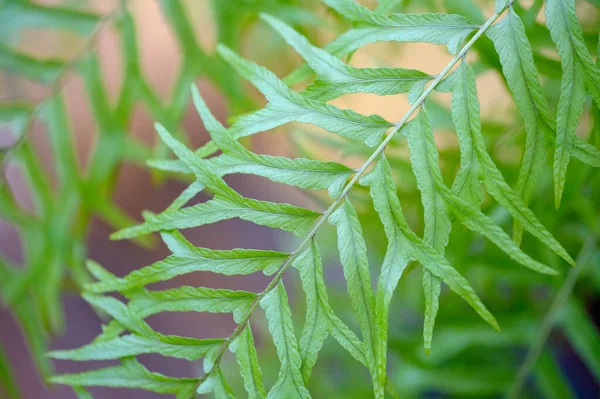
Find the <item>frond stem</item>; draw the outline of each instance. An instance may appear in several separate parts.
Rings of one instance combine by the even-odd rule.
[[[459,52],[435,78],[402,118],[394,124],[392,130],[360,168],[356,172],[350,181],[344,188],[341,194],[318,219],[310,231],[295,250],[285,260],[274,277],[265,289],[258,295],[245,315],[229,338],[225,339],[214,359],[213,365],[198,382],[198,386],[208,379],[211,374],[217,367],[222,357],[231,343],[242,333],[253,313],[259,305],[261,300],[280,283],[287,269],[293,262],[307,247],[318,231],[329,217],[345,199],[348,193],[364,174],[377,158],[385,149],[388,144],[408,121],[440,83],[451,71],[456,64],[460,61],[475,43],[515,1],[513,0],[506,4],[504,8],[490,17],[464,46]]]

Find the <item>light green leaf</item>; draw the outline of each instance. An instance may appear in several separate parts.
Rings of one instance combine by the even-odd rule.
[[[183,191],[181,193],[169,206],[166,210],[174,210],[182,208],[184,206],[192,199],[198,194],[204,190],[205,186],[200,181],[196,181],[191,184]],[[151,160],[147,163],[152,167]]]
[[[236,355],[236,358],[240,368],[240,371],[244,381],[244,386],[249,399],[261,399],[266,397],[266,392],[263,381],[262,374],[260,367],[252,333],[249,322],[243,331],[232,343],[229,347]]]
[[[367,358],[372,356],[371,354],[367,355],[370,351],[358,338],[352,330],[340,319],[333,312],[330,306],[328,304],[324,305],[329,326],[329,331],[332,337],[355,359],[359,362],[369,368],[369,364]]]
[[[259,155],[248,152],[247,154],[233,155],[225,154],[205,160],[208,166],[219,176],[236,173],[249,174],[265,177],[269,180],[307,189],[323,190],[327,189],[332,197],[336,198],[342,190],[347,179],[355,171],[343,165],[335,162],[324,162],[301,158],[295,159],[265,155]],[[148,165],[159,170],[182,173],[190,173],[189,169],[180,161],[162,160],[150,160]],[[178,209],[206,187],[200,182],[193,182],[176,201],[176,205],[171,205],[169,209]]]
[[[287,294],[282,282],[281,282],[261,300],[261,306],[264,310],[268,320],[269,330],[273,338],[281,365],[277,381],[268,394],[267,398],[277,399],[280,398],[311,398],[310,394],[304,385],[301,371],[302,363],[302,358],[299,351],[299,347],[294,332],[291,313],[288,302]]]
[[[215,357],[219,351],[215,350],[208,354],[207,354],[203,364],[204,372],[207,373],[207,378],[203,380],[196,391],[198,394],[205,394],[212,393],[215,399],[235,399],[233,391],[225,379],[220,364],[215,364]]]
[[[371,280],[365,242],[362,229],[356,211],[347,198],[342,205],[330,215],[329,222],[337,228],[338,247],[349,296],[360,325],[364,344],[367,364],[370,370],[375,374],[376,335],[375,300]]]
[[[376,13],[383,14],[388,14],[388,13],[393,11],[394,9],[402,4],[404,0],[380,0],[375,10]]]
[[[508,0],[496,0],[495,2],[496,6],[495,11],[496,9],[496,13],[501,13],[507,5],[507,3],[510,1]],[[510,9],[511,13],[512,11],[512,6]]]
[[[222,339],[209,339],[201,340],[192,338],[173,336],[166,336],[153,331],[135,311],[113,297],[103,297],[94,295],[84,294],[84,298],[95,307],[107,313],[126,329],[130,330],[133,334],[95,342],[76,349],[49,352],[48,356],[58,359],[85,360],[105,360],[150,353],[157,353],[164,356],[180,358],[190,360],[197,360],[222,343]]]
[[[545,274],[556,275],[557,271],[541,263],[534,260],[528,255],[524,253],[508,235],[487,216],[478,209],[474,207],[465,200],[459,197],[442,185],[440,185],[440,191],[453,213],[461,223],[471,230],[479,233],[485,236],[515,261],[535,271]]]
[[[481,121],[479,117],[475,117],[471,118],[467,117],[469,111],[474,115],[479,116],[479,101],[471,102],[468,91],[459,89],[465,87],[462,83],[463,74],[455,72],[440,84],[437,88],[438,91],[452,93],[451,113],[454,126],[459,141],[460,155],[460,169],[452,185],[452,192],[475,207],[479,209],[483,201],[483,193],[480,181],[480,164],[475,150],[473,137],[481,132]]]
[[[241,156],[222,155],[214,160],[214,165],[228,173],[245,173],[265,177],[272,181],[306,189],[327,190],[332,198],[338,198],[348,178],[353,174],[354,170],[336,162],[324,162],[301,158],[291,159],[283,157],[264,155],[259,155],[248,152]]]
[[[495,199],[517,220],[522,223],[523,227],[547,246],[554,252],[574,266],[574,262],[567,252],[524,204],[520,197],[515,194],[505,180],[486,150],[484,139],[480,127],[479,103],[475,83],[475,76],[471,68],[466,62],[462,62],[460,66],[454,74],[452,94],[452,111],[454,120],[478,121],[470,123],[470,128],[466,130],[457,130],[458,135],[469,134],[468,138],[473,144],[474,154],[477,158],[480,169],[480,175],[489,194]]]
[[[495,319],[482,303],[467,281],[455,270],[441,254],[420,239],[409,227],[403,214],[396,192],[395,185],[392,180],[389,166],[386,159],[382,157],[372,173],[365,178],[363,182],[370,185],[371,194],[377,211],[384,224],[387,236],[398,240],[401,252],[394,257],[395,264],[405,265],[408,260],[416,260],[435,276],[439,278],[458,294],[485,320],[497,330],[498,325]]]
[[[239,143],[230,134],[211,114],[196,88],[192,89],[195,106],[212,138],[226,154],[213,160],[212,167],[225,173],[248,173],[266,177],[274,181],[309,189],[328,189],[333,198],[339,195],[347,178],[352,174],[353,170],[343,165],[333,162],[323,162],[306,159],[290,159],[282,157],[258,155],[248,151]]]
[[[265,96],[269,100],[268,111],[264,111],[266,118],[270,120],[274,117],[280,119],[281,115],[285,115],[285,122],[294,121],[312,124],[344,137],[365,142],[368,146],[374,146],[380,141],[384,134],[392,125],[377,115],[365,116],[350,110],[342,110],[331,105],[305,98],[291,90],[269,70],[244,59],[228,48],[222,45],[218,47],[219,54],[224,58],[245,78],[251,81]]]
[[[81,296],[95,308],[109,315],[124,328],[134,333],[145,336],[153,336],[160,337],[160,334],[156,333],[136,312],[117,299],[109,296],[103,296],[85,293]]]
[[[196,155],[183,144],[177,140],[161,125],[157,123],[155,126],[156,130],[161,138],[194,174],[198,180],[206,186],[217,195],[238,200],[241,196],[232,189],[215,173],[209,168],[205,161]]]
[[[124,229],[111,235],[111,239],[118,239],[131,238],[152,232],[195,227],[233,218],[238,218],[258,224],[289,231],[301,237],[311,227],[320,214],[316,212],[287,204],[281,204],[245,198],[227,186],[223,179],[210,169],[207,163],[177,140],[165,129],[157,123],[156,128],[161,137],[194,173],[199,181],[204,184],[215,193],[215,197],[208,202],[181,209],[169,209],[158,215],[147,215],[145,223],[129,228]]]
[[[586,87],[596,103],[600,105],[600,70],[594,63],[585,45],[583,34],[578,18],[575,12],[575,5],[573,0],[557,0],[546,3],[546,20],[552,39],[556,44],[563,72],[557,116],[557,130],[554,160],[555,205],[558,209],[564,188],[566,172],[571,156],[579,120],[582,114],[586,96],[585,91]]]
[[[150,337],[142,336],[134,334],[129,334],[109,340],[100,342],[92,343],[76,349],[60,351],[50,351],[47,356],[57,359],[65,359],[81,361],[94,360],[106,360],[152,353],[160,354],[167,357],[171,357],[189,360],[197,360],[203,357],[211,350],[220,346],[225,341],[221,339],[199,339],[174,336]]]
[[[383,224],[388,243],[378,282],[375,300],[375,311],[377,336],[375,337],[376,347],[375,353],[377,372],[376,382],[374,386],[376,398],[384,398],[385,381],[387,377],[387,358],[388,324],[389,305],[399,280],[410,259],[410,252],[408,247],[402,239],[402,233],[396,221],[397,218],[403,219],[401,206],[396,194],[386,159],[382,157],[373,172],[362,180],[361,184],[370,184],[371,192],[375,209]],[[399,211],[400,215],[396,216]]]
[[[321,101],[329,101],[347,93],[367,92],[382,95],[391,95],[410,92],[415,92],[417,97],[422,91],[425,84],[435,77],[416,70],[382,68],[376,69],[368,68],[360,69],[347,65],[326,51],[311,45],[306,38],[284,23],[270,16],[262,14],[262,18],[268,22],[307,62],[310,67],[317,73],[318,80],[306,90],[304,95],[309,98]]]
[[[380,41],[415,42],[422,42],[446,45],[451,54],[456,54],[467,36],[480,27],[470,23],[467,19],[459,15],[439,14],[394,14],[387,16],[375,13],[357,4],[352,0],[324,0],[325,3],[349,19],[360,23],[357,28],[351,29],[326,46],[326,50],[333,55],[340,57],[349,53],[367,44]]]
[[[354,0],[322,0],[322,2],[350,21],[354,22],[358,22],[362,21],[368,17],[372,12],[371,10],[363,6]]]
[[[439,307],[439,297],[441,293],[441,280],[433,275],[424,268],[423,271],[423,277],[422,282],[425,299],[424,332],[423,330],[424,348],[426,354],[429,355],[431,351],[433,332],[435,321]]]
[[[204,394],[213,393],[215,399],[236,399],[231,388],[225,379],[220,366],[218,364],[208,377],[208,378],[201,383],[198,387],[197,392],[199,394]]]
[[[306,319],[299,342],[299,348],[302,361],[301,371],[305,385],[309,381],[313,368],[317,360],[318,354],[322,347],[324,341],[328,334],[328,319],[326,313],[327,301],[328,301],[325,283],[323,279],[323,268],[322,263],[318,249],[314,240],[312,240],[310,246],[293,262],[293,266],[299,270],[303,289],[306,297]]]
[[[576,136],[575,145],[573,149],[572,155],[577,158],[581,161],[593,167],[600,168],[600,150],[593,145],[588,143],[582,142],[584,141]]]
[[[223,250],[214,250],[196,247],[187,241],[180,233],[173,232],[162,234],[163,240],[167,243],[173,254],[165,259],[154,264],[134,271],[122,278],[107,280],[88,285],[84,288],[90,292],[125,291],[152,283],[169,280],[176,276],[197,271],[208,271],[226,275],[249,274],[262,270],[267,275],[273,274],[289,255],[281,252],[245,249]]]
[[[198,312],[221,313],[233,313],[233,317],[236,322],[242,319],[253,303],[257,295],[251,292],[243,291],[233,291],[221,289],[210,289],[212,288],[182,286],[178,288],[161,291],[152,291],[144,289],[134,289],[125,293],[129,301],[127,309],[141,319],[163,312]],[[122,333],[124,329],[117,320],[113,320],[108,325],[104,326],[102,335],[96,338],[96,342],[116,337]]]
[[[287,204],[281,204],[240,197],[240,202],[216,195],[213,199],[204,203],[179,209],[165,211],[157,215],[147,215],[145,223],[124,229],[111,235],[112,240],[128,239],[153,232],[192,228],[234,218],[238,218],[258,224],[291,232],[298,236],[304,235],[320,215],[318,212],[313,211]]]
[[[373,171],[363,179],[363,183],[369,184],[375,208],[381,219],[389,241],[388,248],[379,280],[376,301],[376,313],[378,321],[378,349],[377,354],[380,383],[385,387],[385,377],[387,330],[387,316],[389,303],[399,279],[410,260],[415,260],[422,264],[431,274],[443,281],[477,311],[480,316],[496,329],[499,329],[495,319],[482,303],[467,281],[455,270],[441,254],[424,242],[411,231],[402,212],[387,160],[382,157]]]
[[[432,247],[442,255],[445,251],[451,230],[451,224],[446,203],[438,188],[443,183],[439,163],[439,157],[430,120],[423,108],[414,119],[402,129],[401,133],[407,137],[412,165],[424,209],[424,242]],[[441,290],[441,281],[426,270],[424,270],[423,285],[425,296],[424,345],[426,354],[430,353],[435,320],[439,306],[439,297]]]
[[[515,192],[522,198],[524,205],[528,204],[533,190],[538,180],[546,158],[547,137],[551,143],[555,132],[555,122],[549,111],[547,102],[544,96],[530,46],[523,23],[519,17],[511,7],[503,20],[490,28],[487,33],[490,38],[494,43],[502,64],[503,72],[516,104],[524,120],[527,134],[523,159]],[[513,231],[514,240],[519,244],[522,238],[523,228],[519,222],[515,221]]]
[[[323,274],[323,267],[321,257],[316,243],[313,239],[310,246],[294,261],[293,266],[299,270],[303,289],[306,295],[307,308],[306,320],[299,343],[302,360],[302,374],[306,385],[310,377],[311,373],[324,340],[330,332],[335,339],[354,357],[362,363],[366,365],[365,349],[363,345],[355,335],[334,313],[329,302]]]
[[[73,374],[67,374],[50,377],[46,380],[53,384],[61,384],[75,386],[99,386],[119,388],[135,388],[163,394],[174,394],[179,399],[189,399],[193,394],[197,385],[199,380],[190,378],[182,379],[167,377],[161,374],[150,372],[136,360],[132,358],[127,358],[122,361],[122,365],[115,366]]]
[[[246,291],[234,291],[223,289],[216,289],[200,287],[183,286],[178,288],[160,291],[137,290],[127,295],[130,301],[128,307],[140,317],[144,318],[154,314],[165,312],[198,312],[221,313],[233,313],[236,320],[241,319],[256,298],[257,294]]]

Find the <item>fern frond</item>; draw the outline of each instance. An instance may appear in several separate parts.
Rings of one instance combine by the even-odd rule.
[[[515,194],[502,175],[487,152],[481,131],[480,108],[475,85],[475,76],[471,68],[466,62],[462,62],[456,72],[452,75],[450,84],[452,93],[452,107],[453,119],[457,127],[457,135],[467,135],[463,142],[469,140],[473,147],[473,151],[479,170],[479,175],[487,191],[517,220],[522,224],[524,228],[573,266],[574,262],[565,250],[535,216],[524,204],[520,197]],[[469,125],[465,126],[463,121],[469,121]],[[466,129],[459,129],[459,126]]]
[[[197,90],[193,90],[194,104],[212,140],[208,145],[191,152],[163,123],[155,125],[159,135],[179,160],[158,160],[151,162],[157,169],[192,174],[195,181],[161,214],[144,214],[144,223],[113,234],[114,239],[130,238],[159,231],[172,256],[119,278],[93,262],[87,266],[99,281],[85,285],[87,301],[113,318],[95,341],[78,349],[51,352],[54,358],[83,360],[124,358],[123,366],[53,378],[54,382],[75,385],[135,386],[161,393],[174,393],[180,397],[211,393],[218,398],[231,398],[234,394],[222,371],[222,361],[228,350],[235,352],[245,390],[251,398],[311,398],[308,387],[325,339],[330,335],[371,373],[374,396],[379,399],[394,391],[388,378],[388,329],[391,301],[400,279],[411,270],[411,261],[422,265],[425,296],[424,351],[430,352],[442,281],[496,331],[500,325],[469,282],[444,255],[451,234],[451,215],[471,230],[488,238],[507,256],[538,273],[555,274],[555,270],[531,258],[482,209],[483,187],[512,217],[546,247],[573,265],[570,255],[527,206],[542,160],[545,143],[552,146],[552,119],[543,95],[525,27],[512,9],[513,1],[497,1],[497,12],[480,27],[461,16],[441,14],[385,14],[373,12],[351,0],[325,0],[327,4],[356,25],[322,50],[312,45],[308,39],[278,19],[268,15],[262,16],[307,62],[317,75],[317,82],[299,95],[268,69],[247,60],[222,44],[217,51],[243,78],[248,79],[269,101],[264,109],[240,117],[227,129],[214,118]],[[507,81],[525,121],[528,145],[516,193],[512,190],[486,149],[473,70],[466,62],[466,54],[490,28]],[[259,155],[244,148],[237,139],[293,121],[311,124],[353,141],[368,157],[356,171],[339,163]],[[217,250],[195,247],[176,231],[234,218],[293,233],[302,239],[292,253],[245,249]],[[337,58],[375,41],[424,42],[445,45],[455,56],[437,76],[401,69],[358,69],[345,64]],[[230,173],[252,174],[305,189],[328,190],[333,200],[324,212],[243,197],[222,179]],[[194,312],[232,313],[236,326],[228,338],[204,339],[164,335],[153,330],[144,319],[160,312]],[[338,249],[350,300],[360,327],[360,338],[334,313],[329,297],[316,235],[327,221],[337,229]],[[451,115],[461,151],[460,170],[450,189],[445,185],[430,117],[424,101],[436,90],[452,93]],[[409,226],[385,151],[399,131],[407,139],[411,164],[424,211],[424,233],[422,238]],[[228,275],[242,275],[261,271],[271,277],[265,289],[258,293],[187,286],[161,291],[150,290],[147,285],[196,271],[207,271]],[[376,115],[365,116],[326,103],[344,93],[368,92],[382,95],[408,93],[412,107],[395,125]],[[387,245],[374,293],[372,288],[367,249],[360,221],[349,196],[360,191],[382,222]],[[265,387],[250,322],[259,307],[264,310],[280,364],[278,379],[270,390]],[[202,378],[192,380],[177,380],[151,373],[129,357],[150,353],[191,360],[204,358]],[[298,340],[283,277],[291,265],[298,270],[306,300],[305,320]],[[594,147],[572,139],[581,157],[593,163]],[[206,203],[185,207],[186,202],[205,189],[214,195]],[[115,291],[126,297],[127,303],[102,294]],[[188,25],[177,26],[180,36],[187,37]],[[497,27],[491,27],[507,9],[509,14]],[[185,53],[197,46],[192,42],[182,43]],[[116,381],[102,381],[108,372],[118,377]],[[180,10],[174,5],[171,18],[181,18]],[[394,8],[395,1],[385,3],[383,10]],[[220,149],[223,153],[217,157],[205,158]],[[469,344],[464,342],[457,345],[459,351]],[[139,376],[123,382],[132,373]],[[455,369],[447,373],[456,379]],[[97,66],[90,64],[90,75]],[[357,182],[368,188],[355,187]]]
[[[76,374],[67,374],[50,377],[48,381],[55,384],[68,384],[76,387],[85,386],[103,386],[119,388],[137,388],[163,394],[175,394],[177,399],[185,399],[193,396],[197,386],[199,379],[187,378],[171,378],[158,373],[151,372],[144,367],[134,358],[124,358],[121,365],[94,370]]]
[[[339,97],[344,94],[361,92],[366,93],[374,93],[380,95],[391,95],[411,92],[408,98],[417,98],[423,90],[425,85],[434,78],[420,71],[397,68],[392,69],[386,68],[356,68],[345,64],[340,60],[327,52],[311,45],[309,41],[303,36],[277,19],[267,15],[261,17],[267,22],[306,60],[308,64],[317,74],[318,80],[307,89],[304,95],[309,98],[321,101],[328,101]]]
[[[556,145],[554,159],[555,207],[558,209],[564,188],[566,171],[569,163],[576,134],[576,130],[582,113],[587,91],[596,103],[600,105],[600,70],[594,63],[584,42],[583,35],[575,10],[574,0],[558,0],[549,2],[546,6],[546,13],[547,25],[553,40],[556,44],[563,71],[560,100],[558,105],[557,118]]]

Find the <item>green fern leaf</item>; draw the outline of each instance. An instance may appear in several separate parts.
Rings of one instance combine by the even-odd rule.
[[[479,27],[472,24],[465,18],[459,15],[437,14],[394,14],[387,16],[375,13],[357,4],[352,0],[323,0],[326,4],[351,20],[360,22],[360,26],[350,30],[340,36],[326,47],[327,51],[336,56],[341,57],[367,44],[382,41],[411,42],[422,42],[446,45],[451,54],[456,54],[467,36]]]
[[[225,379],[220,366],[216,366],[210,375],[198,386],[197,393],[200,394],[205,394],[212,393],[215,399],[236,399],[231,388]]]
[[[458,294],[485,320],[495,328],[499,328],[495,319],[483,304],[469,284],[447,261],[441,254],[424,242],[410,230],[402,212],[401,206],[396,193],[395,185],[392,180],[389,166],[386,159],[382,157],[373,171],[363,179],[363,184],[369,184],[375,208],[383,223],[389,241],[388,248],[379,280],[376,299],[376,313],[378,320],[378,335],[379,342],[377,354],[380,381],[385,385],[385,366],[387,334],[387,309],[397,283],[407,265],[410,260],[415,260],[422,264],[431,274],[445,282],[450,288]]]
[[[341,61],[324,50],[312,46],[306,38],[284,23],[268,15],[262,15],[263,19],[269,23],[307,62],[310,67],[317,73],[318,80],[308,88],[304,95],[309,98],[321,101],[327,101],[332,100],[344,94],[361,92],[374,93],[380,95],[391,95],[410,92],[412,98],[416,98],[422,91],[426,83],[435,78],[419,71],[397,68],[393,69],[385,68],[372,69],[368,68],[355,68],[345,64]]]
[[[196,227],[234,218],[238,218],[258,224],[289,231],[299,236],[305,234],[320,214],[316,212],[287,204],[281,204],[247,198],[243,197],[228,186],[219,176],[209,169],[204,161],[178,141],[161,126],[157,125],[157,130],[163,139],[195,174],[198,179],[216,194],[214,198],[208,202],[181,209],[171,209],[157,215],[147,215],[146,220],[143,224],[122,230],[111,235],[111,239],[124,239],[159,231]]]
[[[150,353],[157,353],[165,356],[193,360],[197,360],[204,356],[210,351],[218,347],[223,343],[223,339],[199,339],[174,336],[166,336],[153,331],[134,311],[121,302],[114,298],[89,295],[83,297],[94,306],[107,313],[122,325],[133,333],[101,342],[95,342],[76,349],[49,352],[49,356],[58,359],[85,360],[100,360],[113,359]]]
[[[483,193],[480,181],[480,166],[475,149],[473,137],[474,132],[481,132],[481,122],[480,118],[462,118],[465,110],[465,93],[458,90],[460,83],[456,81],[459,79],[459,74],[453,73],[438,86],[437,90],[441,92],[452,92],[452,96],[453,100],[451,106],[452,121],[458,137],[460,150],[460,168],[452,185],[452,192],[478,209],[480,208],[483,201]],[[478,107],[472,111],[478,112]]]
[[[289,255],[281,252],[244,249],[236,249],[227,251],[206,249],[193,246],[179,233],[162,233],[163,240],[167,243],[173,254],[165,259],[154,264],[134,271],[122,278],[110,279],[86,285],[85,289],[90,292],[98,293],[114,291],[122,292],[156,282],[169,280],[176,276],[197,271],[209,271],[226,275],[249,274],[261,271],[268,275],[274,273],[280,265]]]
[[[349,296],[358,319],[362,334],[366,355],[366,363],[371,371],[375,371],[376,336],[377,336],[375,312],[375,298],[373,292],[366,249],[366,244],[363,237],[363,232],[356,211],[347,198],[342,205],[329,217],[329,222],[336,227],[338,238],[338,247]]]
[[[443,255],[448,242],[451,230],[451,224],[446,203],[438,188],[443,179],[439,167],[439,158],[433,135],[433,130],[429,118],[424,110],[421,110],[414,120],[403,128],[401,133],[407,137],[413,169],[421,195],[424,211],[424,241],[438,252]],[[424,269],[423,284],[425,299],[424,344],[426,353],[430,353],[434,325],[439,303],[439,297],[441,290],[441,281],[428,271]]]
[[[264,296],[260,303],[266,314],[268,320],[269,330],[273,338],[277,351],[278,356],[281,363],[278,380],[269,392],[267,398],[311,398],[310,394],[304,385],[301,370],[303,360],[300,354],[298,343],[295,336],[292,322],[291,311],[289,307],[287,294],[281,281],[274,289]]]
[[[222,289],[216,289],[201,287],[195,287],[183,286],[178,288],[161,291],[154,291],[144,290],[136,291],[128,295],[129,302],[128,307],[142,318],[152,315],[164,312],[188,312],[233,313],[235,321],[241,319],[256,298],[256,294],[248,291],[234,291]]]
[[[215,196],[213,200],[200,204],[176,210],[169,210],[157,215],[147,215],[145,222],[137,226],[124,229],[111,235],[112,240],[128,239],[153,232],[196,227],[234,218],[238,218],[258,224],[291,232],[298,236],[304,235],[313,224],[320,214],[316,212],[287,204],[281,204],[244,198],[242,203],[218,196]]]
[[[307,311],[306,312],[306,319],[299,342],[300,354],[302,358],[302,363],[301,370],[305,385],[309,380],[319,352],[328,333],[328,318],[326,314],[329,306],[325,285],[323,278],[323,268],[319,252],[314,239],[307,250],[305,251],[294,261],[293,266],[299,270],[303,288],[306,296]]]
[[[164,312],[198,312],[221,313],[233,313],[233,317],[236,322],[242,319],[253,303],[256,297],[255,293],[244,291],[233,291],[221,289],[210,289],[212,288],[182,286],[178,288],[161,291],[152,291],[144,289],[136,289],[124,292],[129,300],[127,307],[142,319],[152,315]],[[108,325],[104,326],[102,334],[94,341],[102,341],[116,337],[126,330],[114,319]]]
[[[301,370],[305,383],[308,383],[311,373],[324,340],[329,332],[354,357],[362,363],[367,363],[363,345],[350,329],[335,315],[329,303],[325,282],[323,276],[323,267],[321,257],[316,243],[312,240],[310,245],[292,264],[299,270],[303,288],[306,294],[307,307],[306,320],[300,340],[300,351],[303,361]]]
[[[391,12],[402,4],[404,0],[380,0],[375,10],[376,13],[383,14],[387,14]]]
[[[217,168],[224,168],[229,172],[250,173],[266,177],[271,180],[303,188],[320,190],[329,189],[330,195],[335,198],[339,195],[347,178],[353,173],[352,169],[335,162],[322,162],[305,159],[291,159],[280,157],[255,154],[247,150],[233,138],[230,134],[212,115],[195,87],[193,91],[194,104],[212,138],[221,149],[225,152],[224,156],[217,158],[221,162],[215,162]]]
[[[538,72],[535,66],[531,47],[527,38],[524,25],[511,6],[506,17],[499,23],[490,28],[488,35],[494,43],[502,64],[503,72],[518,108],[524,120],[527,133],[524,155],[515,192],[522,198],[524,204],[527,205],[540,174],[546,157],[546,137],[555,135],[554,121],[551,115],[539,81]],[[513,230],[514,239],[517,243],[521,243],[523,228],[519,222],[515,222]]]
[[[375,208],[383,224],[388,241],[388,245],[378,281],[375,300],[375,313],[377,324],[376,351],[375,351],[378,382],[375,393],[376,398],[383,397],[383,387],[385,386],[387,358],[388,324],[388,317],[389,307],[394,291],[403,272],[410,260],[410,250],[402,238],[402,233],[396,221],[395,212],[401,212],[400,204],[395,194],[395,187],[390,188],[391,179],[387,162],[383,156],[372,173],[362,180],[361,184],[370,184],[372,196]],[[393,194],[388,190],[394,190]]]
[[[439,187],[444,198],[448,203],[454,214],[462,224],[471,230],[479,233],[485,236],[517,262],[533,270],[544,274],[555,275],[557,271],[541,263],[534,260],[522,251],[508,235],[487,216],[467,202],[448,190],[441,183]]]
[[[546,20],[553,40],[556,44],[561,61],[563,73],[557,116],[556,145],[554,155],[555,207],[559,208],[565,182],[566,172],[571,156],[579,120],[583,112],[583,108],[586,96],[586,86],[595,103],[600,105],[600,70],[594,63],[585,45],[581,28],[575,10],[574,0],[557,0],[546,3]]]
[[[283,118],[284,123],[292,121],[312,124],[344,137],[365,142],[368,146],[374,146],[380,141],[383,135],[392,125],[377,115],[364,116],[350,110],[342,110],[333,106],[305,98],[291,90],[270,71],[242,58],[229,49],[223,46],[218,46],[219,53],[245,78],[251,81],[265,96],[270,101],[265,110],[270,110],[262,117],[273,118]]]
[[[482,303],[468,283],[437,251],[423,241],[410,230],[402,211],[396,192],[395,185],[392,180],[389,165],[385,158],[381,158],[373,172],[366,177],[363,182],[370,185],[371,193],[374,203],[382,221],[389,232],[388,237],[398,237],[403,246],[403,250],[408,252],[407,256],[419,262],[429,271],[445,283],[465,300],[485,320],[497,330],[499,325]],[[402,255],[395,259],[405,259]],[[401,260],[399,264],[405,264]]]
[[[575,139],[575,144],[572,151],[572,155],[580,160],[586,164],[596,168],[600,168],[600,150],[593,145],[588,143],[583,142],[583,140],[577,137]]]
[[[251,329],[249,322],[243,331],[232,343],[229,347],[235,354],[244,382],[244,386],[249,399],[262,399],[266,397],[266,392],[262,377],[262,372],[258,363],[258,358]]]
[[[75,386],[99,386],[119,388],[134,388],[141,389],[162,394],[175,394],[177,399],[187,399],[192,397],[199,380],[190,378],[186,379],[171,378],[158,373],[151,372],[144,367],[134,358],[126,358],[122,360],[122,365],[109,367],[75,374],[67,374],[55,376],[48,378],[48,382],[55,384],[61,384]]]
[[[497,13],[498,13],[502,12],[510,1],[511,0],[496,0],[495,3],[495,9]]]
[[[129,334],[106,341],[94,343],[75,349],[62,351],[50,351],[47,356],[57,359],[65,359],[81,361],[118,359],[123,357],[154,353],[169,357],[185,359],[190,361],[200,359],[210,351],[218,347],[223,343],[223,339],[201,339],[187,338],[176,336],[165,336],[152,338],[133,334]]]
[[[459,129],[457,123],[457,135],[468,135],[465,140],[470,140],[473,144],[473,148],[480,170],[480,175],[487,190],[513,217],[521,223],[526,230],[536,237],[558,255],[574,266],[574,262],[567,252],[524,204],[520,197],[515,194],[505,180],[486,150],[479,120],[479,103],[476,90],[474,73],[467,63],[463,62],[454,74],[452,93],[452,112],[455,123],[460,120],[465,121],[471,121],[469,128],[465,130]]]

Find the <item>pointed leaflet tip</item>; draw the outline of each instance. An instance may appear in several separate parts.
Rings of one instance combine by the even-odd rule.
[[[557,185],[555,185],[555,200],[554,202],[555,208],[557,211],[560,207],[562,197],[562,193],[563,189]]]
[[[272,16],[267,13],[263,12],[262,11],[259,15],[260,19],[270,24],[274,21],[277,21],[278,19]]]

